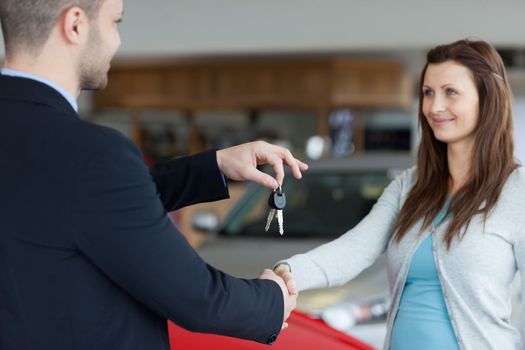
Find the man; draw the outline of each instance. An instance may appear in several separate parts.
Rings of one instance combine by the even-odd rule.
[[[81,89],[100,89],[106,85],[109,64],[120,43],[117,27],[123,13],[123,0],[1,0],[0,15],[6,53],[0,84],[0,349],[168,349],[166,318],[193,331],[211,332],[272,344],[295,304],[296,295],[289,295],[282,280],[270,270],[265,270],[258,280],[240,280],[227,275],[204,263],[168,221],[166,211],[199,202],[226,198],[228,194],[222,175],[236,180],[249,179],[273,189],[283,180],[283,163],[289,165],[297,179],[307,167],[284,149],[260,141],[214,152],[206,152],[167,163],[148,172],[139,153],[130,141],[111,130],[82,121],[76,113],[76,99]],[[256,164],[273,164],[277,179],[257,171]]]

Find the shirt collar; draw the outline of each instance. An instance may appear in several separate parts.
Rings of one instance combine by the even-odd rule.
[[[78,104],[75,98],[67,91],[55,83],[51,81],[41,77],[34,75],[30,73],[20,71],[7,68],[1,68],[1,74],[8,76],[25,78],[34,80],[40,82],[49,86],[57,91],[70,103],[74,110],[78,113]]]

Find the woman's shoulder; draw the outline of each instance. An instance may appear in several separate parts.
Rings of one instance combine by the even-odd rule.
[[[525,169],[519,165],[510,175],[507,180],[503,188],[498,202],[498,206],[502,208],[506,212],[516,212],[521,218],[523,211],[525,208]]]
[[[525,244],[525,235],[523,231],[525,228],[525,217],[522,215],[525,210],[525,168],[519,165],[509,176],[503,188],[497,205],[493,212],[494,218],[497,223],[496,227],[506,227],[515,232],[515,238],[521,242],[521,244]]]
[[[515,173],[517,177],[518,176],[521,177],[522,181],[525,181],[525,169],[520,163],[514,171],[513,174]]]
[[[406,169],[403,173],[403,174],[408,181],[415,181],[417,174],[417,166],[415,165],[411,167]]]
[[[510,175],[505,184],[505,188],[512,191],[516,191],[525,190],[525,168],[520,165],[518,165],[518,166]]]
[[[413,166],[397,173],[393,180],[387,188],[385,192],[394,193],[398,195],[405,196],[410,190],[416,182],[417,174],[417,166]]]
[[[394,181],[398,181],[403,187],[407,187],[410,188],[415,184],[417,177],[417,165],[416,167],[415,165],[411,167],[406,169],[400,173]]]

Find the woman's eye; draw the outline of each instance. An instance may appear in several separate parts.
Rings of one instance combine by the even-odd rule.
[[[434,92],[432,90],[428,89],[423,91],[424,96],[428,96],[427,97],[435,95],[434,94]]]
[[[454,90],[449,88],[446,91],[447,95],[449,96],[453,96],[457,94],[458,93]]]

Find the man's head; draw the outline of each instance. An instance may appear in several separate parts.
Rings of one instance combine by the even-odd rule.
[[[123,4],[122,0],[96,0],[103,2],[97,18],[93,20],[87,43],[80,57],[78,75],[81,89],[90,90],[96,90],[103,89],[107,84],[107,73],[110,67],[110,62],[121,43],[117,25],[121,22],[123,14]]]
[[[12,61],[22,57],[34,59],[37,64],[39,60],[49,62],[54,55],[57,60],[62,60],[69,69],[68,74],[75,76],[79,89],[99,89],[105,87],[107,80],[107,73],[111,59],[120,45],[120,39],[117,26],[122,16],[122,0],[0,0],[0,19],[5,45],[6,57],[7,61]]]
[[[0,17],[6,50],[7,53],[13,53],[20,49],[29,50],[34,54],[38,54],[48,39],[54,26],[56,25],[64,11],[72,7],[77,6],[82,9],[91,20],[95,19],[98,15],[102,4],[105,0],[2,0],[0,3]]]

